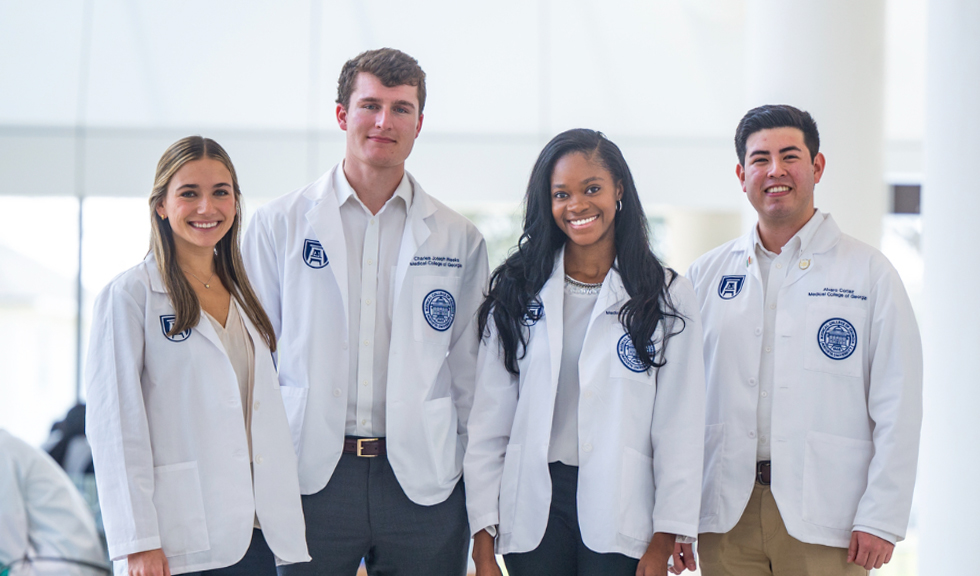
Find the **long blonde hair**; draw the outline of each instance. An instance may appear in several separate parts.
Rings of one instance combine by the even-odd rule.
[[[241,194],[236,172],[230,158],[224,149],[214,140],[197,136],[190,136],[175,142],[164,152],[157,166],[153,190],[149,198],[151,225],[151,248],[175,311],[176,321],[167,335],[174,335],[197,325],[200,318],[201,307],[197,296],[177,262],[173,233],[169,220],[162,218],[157,212],[157,208],[166,198],[170,182],[176,172],[189,162],[207,158],[221,162],[228,170],[232,179],[236,210],[231,229],[219,241],[215,247],[215,272],[229,292],[242,306],[246,314],[259,331],[271,351],[276,351],[275,334],[271,323],[248,280],[240,250],[241,212]]]

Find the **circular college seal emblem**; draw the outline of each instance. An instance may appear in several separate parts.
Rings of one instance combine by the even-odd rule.
[[[639,373],[645,372],[648,367],[642,363],[637,353],[629,334],[625,333],[619,340],[617,346],[618,355],[623,365],[628,369],[634,372]],[[652,357],[655,353],[655,346],[651,343],[648,347],[648,351]]]
[[[841,318],[832,318],[825,321],[818,330],[817,341],[822,352],[828,357],[834,360],[842,360],[851,356],[857,347],[857,334],[855,329],[849,321]]]
[[[422,307],[423,314],[427,322],[433,329],[441,332],[445,331],[451,327],[455,316],[456,306],[453,296],[447,290],[437,289],[428,293],[423,300]]]

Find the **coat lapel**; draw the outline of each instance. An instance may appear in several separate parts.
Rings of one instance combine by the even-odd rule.
[[[348,311],[348,268],[346,244],[336,191],[333,185],[333,181],[340,164],[319,180],[309,194],[316,204],[306,214],[306,218],[328,258],[329,266],[337,283],[343,302],[342,309],[346,318]]]
[[[412,206],[406,218],[406,222],[397,260],[394,293],[397,299],[396,303],[401,301],[402,290],[409,266],[419,249],[432,234],[427,220],[436,210],[436,206],[413,178],[409,175],[413,190]]]
[[[544,319],[547,330],[550,367],[550,382],[552,389],[556,389],[560,370],[563,341],[563,310],[564,288],[564,269],[563,258],[564,250],[560,249],[555,260],[555,265],[551,276],[542,288],[540,298],[544,311]]]

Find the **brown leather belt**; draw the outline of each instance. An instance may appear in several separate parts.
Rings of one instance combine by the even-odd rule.
[[[756,473],[756,480],[759,484],[767,486],[771,484],[771,461],[769,460],[757,462]]]
[[[384,456],[386,452],[385,438],[367,438],[345,437],[343,453],[348,454],[353,454],[359,457],[371,457]]]

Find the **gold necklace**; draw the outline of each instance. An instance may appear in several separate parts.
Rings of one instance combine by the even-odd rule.
[[[213,271],[207,282],[203,281],[190,271],[181,269],[185,272],[189,274],[204,285],[206,289],[210,289],[210,283],[214,276],[215,272]]]

